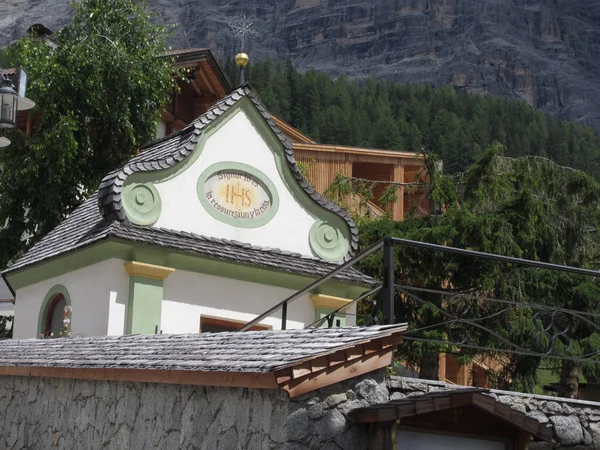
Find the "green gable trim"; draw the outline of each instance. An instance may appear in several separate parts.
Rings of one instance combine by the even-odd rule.
[[[326,223],[330,228],[335,230],[336,244],[334,250],[329,250],[316,242],[310,246],[314,256],[330,262],[337,262],[347,255],[350,249],[351,235],[348,225],[342,217],[335,213],[324,208],[311,198],[299,184],[287,161],[283,145],[257,109],[250,98],[244,97],[209,125],[200,138],[195,150],[189,156],[179,163],[167,169],[143,172],[136,172],[129,176],[125,182],[124,189],[130,185],[152,183],[163,183],[179,175],[189,168],[200,156],[208,139],[237,114],[241,112],[245,113],[254,127],[261,136],[271,151],[279,173],[282,177],[284,184],[301,207],[320,223]],[[211,208],[206,209],[211,215],[218,214],[216,218],[231,225],[245,227],[237,220],[231,219],[231,224],[224,216]],[[270,183],[269,179],[261,172],[254,170],[262,175],[261,181]],[[310,240],[310,233],[304,238]],[[129,218],[129,209],[125,209]],[[256,172],[250,174],[256,176]],[[273,187],[272,193],[276,192]]]
[[[153,225],[160,217],[162,207],[161,198],[155,186],[151,183],[130,183],[123,188],[123,205],[128,217],[132,223],[139,225]]]
[[[62,285],[55,285],[49,290],[44,298],[38,317],[37,336],[42,335],[45,331],[45,323],[46,325],[50,305],[57,295],[62,295],[65,299],[68,306],[71,306],[71,299],[68,291],[66,287]]]
[[[129,303],[127,308],[126,321],[126,334],[141,334],[146,335],[160,333],[163,295],[163,280],[158,280],[136,275],[130,276],[129,297]]]
[[[316,257],[332,262],[338,262],[349,252],[351,239],[348,225],[342,217],[322,207],[311,198],[299,184],[287,162],[282,144],[257,110],[249,105],[253,105],[250,99],[244,97],[238,103],[244,110],[273,153],[277,167],[285,185],[302,207],[317,221],[327,223],[330,228],[334,230],[337,237],[335,251],[331,252],[323,251],[319,255],[311,243],[311,249]],[[310,234],[306,237],[310,239]]]
[[[256,228],[264,225],[271,221],[277,212],[279,207],[279,195],[273,183],[264,173],[257,169],[246,164],[230,161],[213,164],[205,169],[198,179],[197,186],[197,192],[199,200],[206,211],[214,218],[220,221],[236,227],[249,228]],[[265,214],[258,218],[250,219],[234,218],[227,215],[216,210],[204,194],[204,185],[211,176],[218,172],[228,170],[249,174],[262,184],[262,188],[269,194],[269,198],[271,205],[269,209]]]
[[[195,256],[152,246],[133,243],[125,240],[111,238],[66,254],[39,264],[8,273],[5,276],[14,290],[58,276],[112,258],[128,261],[132,260],[170,267],[176,269],[234,279],[296,290],[300,290],[317,278],[311,276],[279,271],[247,264],[241,264],[209,257]],[[366,285],[356,284],[333,279],[328,281],[315,290],[313,294],[324,294],[347,298],[355,298],[365,291]]]

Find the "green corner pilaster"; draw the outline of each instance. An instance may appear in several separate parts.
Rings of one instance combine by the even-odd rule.
[[[163,292],[163,282],[175,269],[132,261],[124,264],[130,278],[129,297],[126,318],[126,334],[154,334],[160,331],[161,327],[161,323]]]

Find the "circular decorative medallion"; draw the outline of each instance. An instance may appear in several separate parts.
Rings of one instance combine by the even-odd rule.
[[[339,261],[347,254],[349,247],[349,242],[340,230],[334,225],[328,221],[317,220],[310,229],[309,240],[312,251],[321,258],[331,261]]]
[[[256,228],[264,225],[272,219],[277,211],[279,202],[276,189],[266,175],[254,168],[245,164],[230,162],[224,162],[212,165],[203,172],[198,181],[197,188],[199,198],[203,206],[216,219],[234,226],[249,228]]]
[[[155,223],[160,216],[161,210],[161,199],[159,193],[152,183],[133,183],[124,187],[123,192],[123,204],[128,217],[132,223],[139,225],[151,225]]]

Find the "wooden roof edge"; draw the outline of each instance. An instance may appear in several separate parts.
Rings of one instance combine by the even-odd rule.
[[[368,423],[387,422],[408,417],[413,417],[423,414],[471,405],[508,424],[519,430],[529,433],[536,439],[548,442],[552,442],[552,430],[537,420],[498,401],[481,390],[460,389],[451,391],[436,391],[437,397],[433,397],[426,394],[410,397],[377,405],[373,405],[357,409],[350,413],[351,417],[358,423]],[[435,402],[435,398],[452,398],[452,402]],[[425,407],[417,407],[420,402]]]
[[[391,365],[395,346],[402,342],[402,333],[407,329],[407,325],[402,324],[384,335],[376,336],[369,339],[357,341],[351,344],[340,347],[336,347],[327,352],[297,361],[277,370],[275,374],[276,382],[293,397],[342,381]]]
[[[279,373],[286,370],[325,356],[331,356],[335,359],[337,354],[356,347],[368,345],[369,343],[378,341],[382,342],[380,348],[394,347],[402,342],[402,335],[408,328],[408,323],[401,323],[382,331],[377,335],[366,336],[362,339],[358,339],[345,345],[331,348],[319,353],[297,360],[285,365],[276,368],[276,372]],[[367,348],[364,352],[368,352]]]
[[[293,379],[289,379],[279,385],[289,393],[290,399],[318,389],[372,372],[391,365],[393,358],[393,348],[389,347],[376,353],[366,354],[358,359],[349,360],[340,364],[324,368],[320,370],[308,373],[303,376]]]
[[[226,94],[232,90],[232,86],[217,61],[212,52],[209,48],[190,48],[188,49],[173,50],[159,56],[165,58],[175,58],[174,66],[179,67],[191,67],[205,61],[209,63],[220,83],[223,93]]]
[[[423,161],[423,156],[418,153],[407,152],[388,150],[368,148],[334,145],[314,143],[293,143],[294,150],[305,151],[311,151],[335,153],[369,154],[375,156],[388,157],[402,159],[411,159],[417,161]]]
[[[309,144],[316,144],[316,142],[309,137],[278,117],[271,114],[271,116],[277,125],[290,139],[299,141],[300,143]]]
[[[153,369],[94,368],[76,368],[32,366],[0,366],[0,376],[41,377],[48,378],[79,379],[105,381],[140,382],[168,384],[178,384],[262,389],[274,389],[278,388],[273,372],[233,372],[211,371],[181,370]]]

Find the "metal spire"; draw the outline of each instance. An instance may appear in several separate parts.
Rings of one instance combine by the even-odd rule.
[[[247,46],[250,40],[259,34],[252,27],[254,22],[248,19],[244,13],[242,15],[235,17],[229,24],[230,29],[234,32],[235,36],[240,38],[241,43],[240,52],[236,55],[235,60],[236,65],[239,66],[238,87],[246,82],[245,77],[245,68],[249,61],[249,57],[247,53]]]

